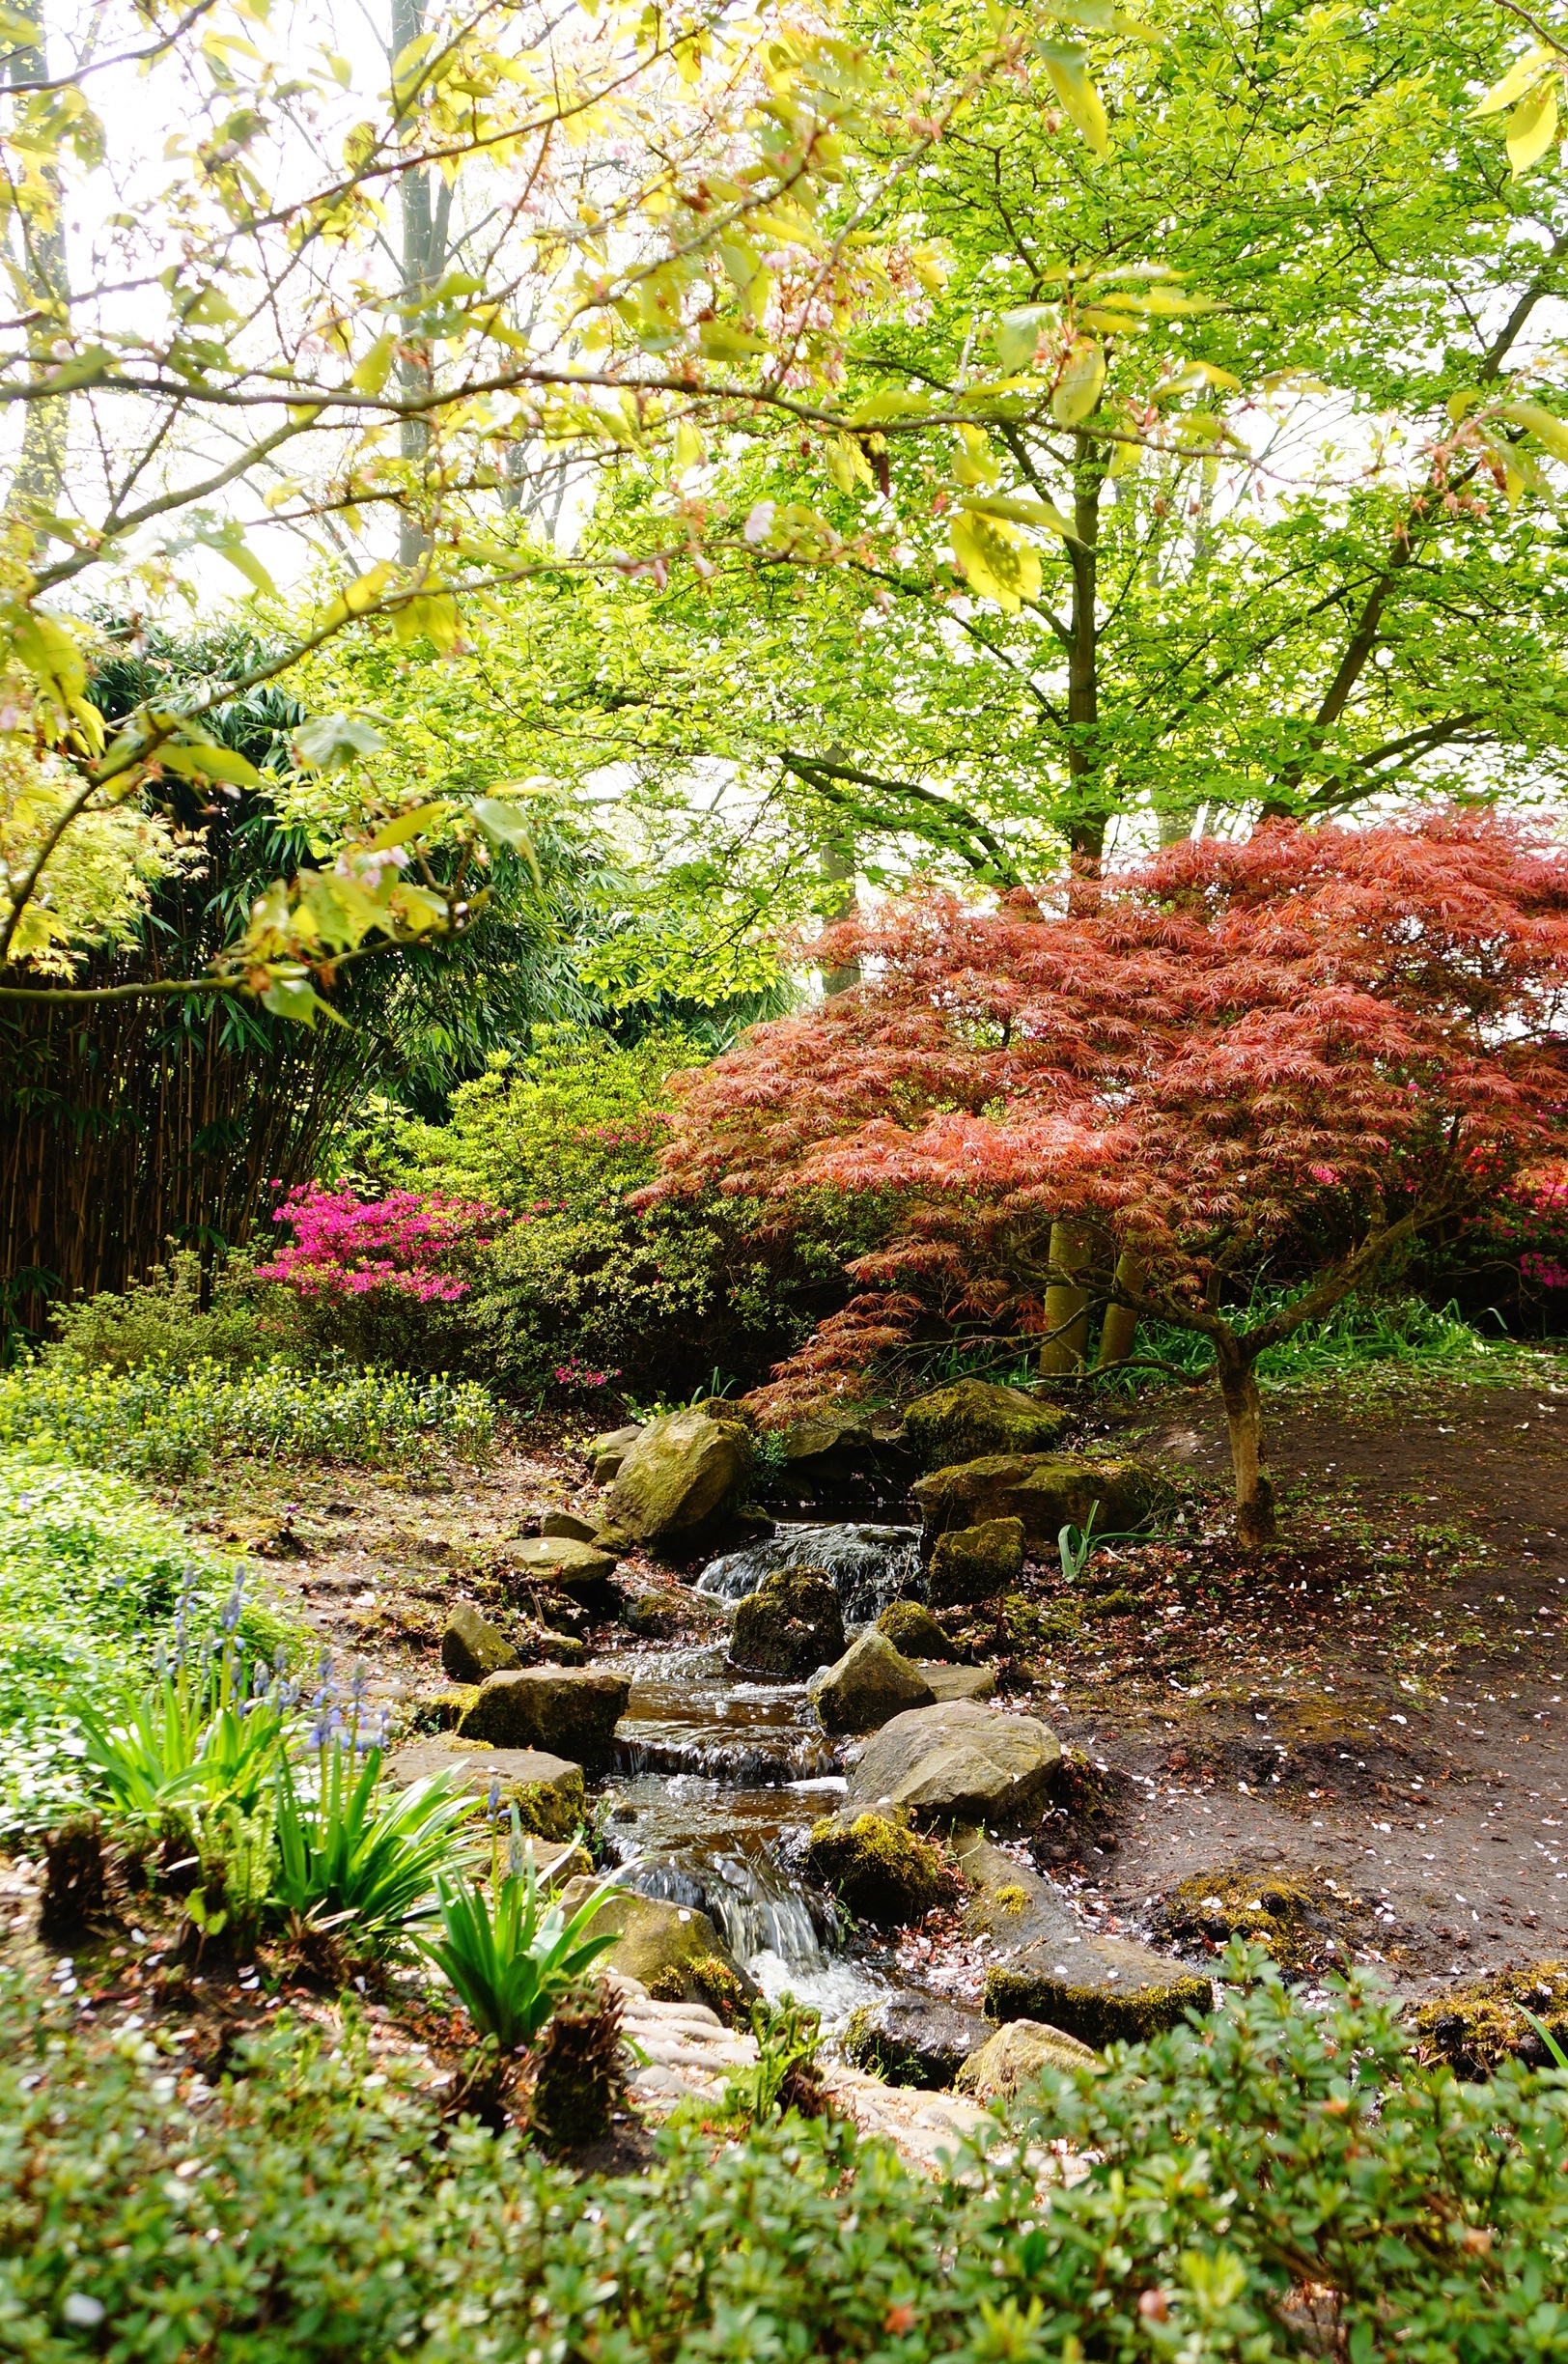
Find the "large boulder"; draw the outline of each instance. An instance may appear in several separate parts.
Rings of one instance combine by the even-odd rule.
[[[600,1523],[567,1509],[551,1508],[543,1514],[540,1521],[540,1534],[543,1538],[568,1538],[589,1543],[593,1542],[600,1530]]]
[[[496,1673],[482,1683],[459,1729],[461,1737],[499,1747],[542,1750],[566,1757],[591,1770],[606,1769],[612,1760],[615,1726],[627,1708],[630,1686],[629,1678],[599,1669],[577,1670],[546,1667]]]
[[[807,1875],[835,1891],[854,1918],[890,1929],[921,1920],[933,1907],[955,1901],[959,1881],[938,1843],[881,1814],[863,1813],[852,1818],[828,1817],[812,1826],[805,1860]]]
[[[940,1998],[905,1992],[854,2012],[840,2040],[850,2063],[892,2085],[937,2091],[950,2087],[962,2067],[988,2039],[989,2032],[981,2014]]]
[[[637,1541],[686,1544],[739,1505],[751,1478],[753,1455],[750,1431],[742,1421],[715,1417],[703,1407],[671,1414],[649,1423],[634,1440],[621,1463],[607,1499],[608,1519]]]
[[[807,1567],[788,1567],[770,1575],[758,1590],[739,1601],[732,1630],[731,1654],[737,1666],[796,1680],[842,1657],[846,1646],[839,1594],[824,1570]]]
[[[983,2102],[1009,2099],[1037,2081],[1044,2070],[1052,2069],[1069,2071],[1097,2065],[1094,2050],[1061,2030],[1033,2020],[1018,2019],[998,2028],[964,2061],[953,2079],[957,2089]]]
[[[759,1990],[705,1912],[643,1896],[633,1890],[616,1889],[609,1895],[590,1925],[595,1933],[614,1933],[616,1941],[602,1960],[659,1998],[710,2005],[720,1994],[749,2001]],[[561,1891],[560,1903],[569,1920],[598,1884],[587,1877],[572,1881]]]
[[[477,1684],[495,1672],[521,1667],[522,1658],[507,1633],[484,1617],[472,1602],[459,1600],[450,1608],[441,1644],[442,1668],[456,1684]]]
[[[928,1596],[934,1609],[990,1601],[1016,1585],[1022,1576],[1024,1554],[1024,1529],[1021,1518],[995,1518],[939,1534],[933,1550],[928,1582]]]
[[[547,1752],[522,1749],[465,1747],[435,1739],[412,1742],[395,1754],[386,1766],[386,1779],[395,1789],[408,1788],[415,1782],[445,1774],[453,1787],[486,1795],[496,1783],[504,1809],[516,1805],[523,1831],[553,1841],[572,1838],[586,1820],[582,1766]]]
[[[786,1478],[813,1482],[852,1476],[873,1455],[874,1442],[870,1425],[863,1417],[826,1411],[809,1416],[779,1432]]]
[[[919,1825],[997,1823],[1024,1819],[1043,1798],[1061,1757],[1060,1744],[1045,1725],[1033,1719],[1005,1714],[976,1702],[961,1700],[904,1712],[882,1727],[865,1746],[849,1776],[845,1809],[906,1813]]]
[[[985,1455],[1044,1453],[1050,1451],[1067,1423],[1068,1415],[1059,1408],[1042,1402],[1020,1390],[970,1377],[937,1390],[910,1402],[904,1412],[905,1432],[924,1470],[934,1470]]]
[[[1023,2019],[1044,2023],[1098,2049],[1115,2040],[1141,2040],[1181,2023],[1189,2012],[1212,2009],[1212,1982],[1138,1943],[1096,1932],[1078,1920],[1060,1889],[973,1834],[959,1834],[953,1843],[956,1859],[969,1889],[965,1925],[970,1937],[987,1939],[993,1952],[985,1988],[986,2016],[1004,2023]]]
[[[877,1629],[864,1631],[836,1663],[818,1674],[808,1688],[825,1731],[837,1733],[857,1733],[873,1731],[904,1710],[931,1704],[936,1697],[924,1675]]]
[[[899,1600],[891,1603],[882,1611],[877,1621],[877,1630],[887,1638],[896,1649],[911,1660],[944,1660],[952,1658],[953,1648],[950,1639],[926,1607],[914,1601]]]
[[[1084,1526],[1097,1502],[1096,1526],[1100,1533],[1125,1532],[1139,1525],[1167,1499],[1169,1488],[1154,1470],[1133,1459],[1098,1460],[1075,1454],[991,1455],[937,1470],[917,1481],[914,1490],[928,1537],[999,1519],[1020,1519],[1028,1544],[1053,1549],[1063,1525]]]

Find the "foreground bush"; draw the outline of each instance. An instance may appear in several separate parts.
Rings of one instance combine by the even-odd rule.
[[[489,1449],[493,1435],[494,1406],[486,1390],[472,1382],[365,1370],[307,1374],[280,1362],[238,1373],[207,1361],[179,1373],[155,1365],[123,1372],[29,1364],[0,1375],[0,1450],[41,1446],[47,1455],[165,1478],[200,1474],[218,1455],[252,1454],[287,1461],[322,1459],[378,1465],[443,1449],[473,1460]]]
[[[1386,2006],[1354,1991],[1318,2015],[1302,2010],[1271,1975],[1203,2024],[1042,2087],[1032,2153],[994,2137],[953,2182],[937,2185],[841,2124],[786,2119],[728,2142],[687,2124],[665,2131],[653,2168],[628,2181],[579,2180],[471,2124],[446,2128],[410,2065],[370,2051],[350,2017],[339,2044],[283,2021],[240,2044],[216,2097],[138,2033],[111,2040],[71,2032],[11,1984],[0,1993],[0,2347],[30,2359],[96,2357],[157,2364],[207,2354],[252,2359],[595,2359],[621,2364],[720,2358],[1183,2359],[1183,2364],[1346,2352],[1354,2363],[1509,2364],[1564,2351],[1568,2268],[1568,2078],[1506,2068],[1486,2088],[1417,2068]],[[1067,2134],[1088,2164],[1071,2186],[1039,2187],[1042,2138]]]

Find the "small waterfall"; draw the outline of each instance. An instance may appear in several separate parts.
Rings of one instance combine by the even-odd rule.
[[[847,1623],[874,1620],[890,1601],[902,1595],[924,1598],[925,1581],[920,1559],[920,1531],[914,1527],[842,1524],[783,1526],[771,1536],[714,1560],[699,1577],[698,1591],[735,1600],[756,1590],[767,1577],[783,1568],[798,1566],[821,1567],[834,1584]]]
[[[752,1788],[777,1788],[836,1774],[839,1763],[827,1739],[792,1741],[783,1733],[774,1745],[704,1735],[688,1738],[655,1737],[618,1740],[615,1750],[617,1769],[632,1775],[652,1773],[688,1775]]]

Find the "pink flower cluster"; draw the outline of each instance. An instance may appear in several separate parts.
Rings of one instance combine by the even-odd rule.
[[[575,1357],[570,1357],[567,1362],[555,1367],[553,1376],[556,1383],[564,1387],[589,1389],[602,1388],[622,1374],[619,1367],[612,1370],[596,1370],[579,1362]]]
[[[508,1220],[504,1211],[483,1204],[403,1191],[367,1202],[351,1192],[311,1183],[293,1191],[276,1209],[272,1221],[292,1226],[294,1237],[270,1263],[258,1267],[259,1277],[283,1281],[304,1296],[351,1297],[382,1291],[425,1302],[454,1303],[466,1293],[467,1284],[447,1268],[459,1251],[480,1243]]]
[[[1568,1288],[1568,1269],[1557,1259],[1532,1251],[1521,1257],[1521,1269],[1524,1276],[1545,1288]]]

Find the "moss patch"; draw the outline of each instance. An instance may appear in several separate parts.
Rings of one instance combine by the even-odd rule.
[[[583,1826],[586,1811],[581,1770],[574,1767],[556,1784],[521,1783],[503,1787],[502,1799],[509,1804],[516,1804],[523,1832],[555,1842],[570,1839]]]
[[[1503,2060],[1513,2056],[1541,2067],[1552,2065],[1549,2052],[1524,2014],[1527,2011],[1547,2027],[1560,2047],[1568,2051],[1568,1963],[1548,1960],[1521,1970],[1505,1970],[1457,1987],[1420,2006],[1414,2016],[1418,2054],[1425,2061],[1445,2060],[1463,2079],[1473,2081],[1489,2076]]]
[[[984,2006],[987,2017],[1005,2023],[1020,2019],[1041,2021],[1098,2050],[1114,2040],[1143,2041],[1181,2024],[1190,2012],[1208,2012],[1214,2000],[1209,1979],[1176,1971],[1168,1984],[1121,1990],[1111,1984],[1080,1984],[1037,1973],[1016,1972],[995,1964],[987,1974]]]
[[[912,1661],[948,1661],[954,1656],[954,1646],[948,1634],[925,1607],[917,1602],[899,1599],[884,1609],[877,1621],[877,1628],[900,1653]]]
[[[835,1891],[854,1917],[887,1928],[918,1921],[935,1906],[955,1902],[961,1883],[939,1843],[869,1812],[847,1826],[829,1817],[818,1822],[811,1832],[806,1860],[807,1874]]]
[[[411,1733],[428,1734],[454,1731],[478,1696],[477,1685],[453,1684],[414,1701],[409,1711],[407,1728]]]
[[[1157,1916],[1157,1928],[1168,1942],[1191,1950],[1218,1952],[1234,1935],[1266,1945],[1283,1971],[1302,1976],[1347,1965],[1368,1908],[1360,1898],[1334,1886],[1320,1875],[1245,1864],[1196,1872],[1167,1893]]]
[[[747,2000],[745,1990],[736,1972],[716,1955],[698,1955],[678,1967],[673,1965],[655,1975],[647,1988],[653,1999],[678,2002],[690,2000],[694,1988],[697,1998],[716,2012],[726,2024],[732,2024]]]

